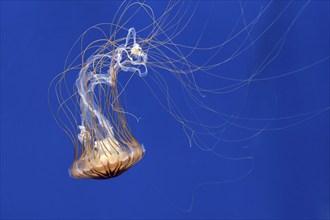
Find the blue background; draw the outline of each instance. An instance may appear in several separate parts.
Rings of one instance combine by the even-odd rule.
[[[127,103],[133,113],[143,118],[138,124],[131,119],[131,127],[138,140],[144,144],[147,150],[144,159],[120,177],[103,181],[87,180],[78,180],[70,178],[67,171],[72,161],[73,153],[70,141],[59,129],[51,116],[47,101],[47,89],[53,77],[62,71],[65,58],[69,49],[80,34],[87,28],[97,23],[110,22],[120,2],[104,1],[83,2],[73,1],[31,2],[1,1],[1,219],[51,219],[166,218],[228,218],[329,219],[329,109],[329,1],[313,1],[308,4],[290,30],[278,58],[264,71],[274,76],[304,67],[323,59],[320,63],[278,80],[257,83],[249,88],[249,97],[244,108],[250,110],[249,117],[273,115],[275,107],[277,116],[293,115],[321,109],[326,111],[294,126],[264,132],[244,142],[219,142],[221,155],[253,155],[253,160],[236,161],[212,155],[195,147],[190,148],[181,126],[163,111],[140,79],[136,76],[127,91]],[[266,55],[269,48],[276,43],[305,2],[300,1],[293,4],[283,1],[273,3],[267,15],[261,18],[256,31],[260,33],[288,5],[288,9],[262,39],[256,41],[253,56],[247,55],[233,60],[226,71],[247,72],[259,64]],[[202,41],[209,45],[225,37],[240,13],[239,3],[234,1],[200,3],[192,24],[177,40],[188,45],[193,44],[195,39],[189,35],[198,34],[206,19],[198,19],[208,13],[212,13]],[[228,113],[234,108],[225,108],[235,102],[235,95],[229,94],[223,96],[220,103]],[[251,2],[245,9],[246,13],[257,14],[264,2]],[[165,1],[152,3],[155,13],[161,14]],[[244,132],[237,128],[227,134],[237,140]],[[179,86],[170,89],[175,94],[181,91]],[[275,120],[279,127],[285,127],[285,122]],[[305,118],[296,118],[286,124],[292,124]],[[146,80],[154,73],[150,70]],[[200,182],[206,185],[195,188]],[[145,21],[137,20],[137,26]],[[211,81],[205,80],[206,88]],[[254,127],[253,120],[248,126]]]

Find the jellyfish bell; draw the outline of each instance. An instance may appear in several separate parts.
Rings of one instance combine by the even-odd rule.
[[[129,28],[125,43],[112,50],[104,50],[108,45],[102,45],[102,48],[88,58],[81,68],[77,79],[75,83],[79,97],[79,101],[81,113],[81,124],[78,126],[80,131],[78,135],[79,144],[80,148],[76,147],[75,155],[75,159],[69,171],[71,176],[77,178],[87,178],[104,179],[117,176],[126,171],[136,163],[142,159],[145,151],[143,145],[139,144],[132,134],[127,124],[125,115],[126,113],[121,106],[117,86],[117,74],[122,71],[125,72],[138,73],[140,77],[146,76],[147,72],[146,64],[147,60],[147,56],[136,41],[136,33],[134,28]],[[106,106],[102,105],[100,99],[105,99]],[[103,69],[109,69],[105,73]],[[101,91],[102,95],[98,95]]]
[[[71,176],[77,178],[86,178],[105,179],[117,176],[124,172],[140,160],[141,160],[143,156],[145,151],[143,147],[137,142],[130,143],[129,147],[125,148],[117,141],[112,138],[106,138],[106,139],[94,142],[92,147],[88,146],[84,152],[79,159],[74,162],[69,171]]]

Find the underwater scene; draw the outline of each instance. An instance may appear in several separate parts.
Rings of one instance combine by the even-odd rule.
[[[200,1],[163,0],[119,1],[1,1],[0,49],[1,53],[1,150],[0,159],[1,219],[329,219],[329,156],[329,1],[256,1],[242,0],[224,1],[220,0]]]

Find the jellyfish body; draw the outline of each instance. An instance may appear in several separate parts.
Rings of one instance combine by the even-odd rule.
[[[143,146],[135,139],[127,125],[125,113],[120,104],[117,86],[117,74],[121,71],[134,73],[138,73],[140,77],[146,76],[147,72],[146,64],[147,60],[147,56],[136,42],[136,33],[134,28],[129,28],[125,44],[118,46],[116,49],[108,51],[107,44],[102,46],[99,50],[89,57],[80,70],[79,75],[75,83],[79,97],[79,101],[81,112],[81,123],[79,127],[80,132],[78,138],[81,147],[75,149],[75,153],[74,162],[69,171],[72,177],[79,178],[87,178],[104,179],[114,177],[119,175],[141,160],[145,151]],[[104,106],[99,99],[104,99]],[[102,95],[96,96],[101,93]]]

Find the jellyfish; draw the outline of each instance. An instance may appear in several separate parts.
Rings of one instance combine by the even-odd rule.
[[[276,79],[283,78],[327,60],[325,57],[299,69],[285,73],[267,72],[280,52],[291,28],[298,19],[300,12],[295,15],[270,43],[264,43],[271,46],[264,50],[258,61],[249,61],[250,57],[254,57],[259,42],[268,38],[268,32],[281,15],[291,4],[285,5],[278,16],[272,15],[268,22],[259,22],[270,15],[274,2],[261,3],[261,11],[251,12],[251,19],[243,13],[246,9],[239,3],[241,13],[233,23],[233,29],[218,31],[207,37],[204,31],[215,27],[207,27],[207,21],[204,27],[198,28],[198,32],[185,35],[184,31],[191,30],[189,24],[195,19],[200,23],[201,18],[194,16],[198,4],[188,1],[169,1],[157,17],[151,7],[141,2],[130,2],[120,4],[112,22],[98,24],[88,28],[74,44],[74,50],[80,42],[80,52],[76,58],[72,57],[73,48],[67,56],[74,60],[66,63],[64,72],[60,73],[53,82],[59,106],[53,112],[56,121],[70,138],[74,147],[74,161],[69,170],[70,175],[75,178],[106,179],[120,175],[143,158],[145,151],[144,146],[136,140],[128,124],[130,116],[136,117],[129,112],[124,103],[126,85],[118,77],[122,75],[138,76],[145,82],[152,95],[160,105],[182,128],[183,139],[188,140],[188,147],[196,146],[202,151],[221,159],[233,161],[253,161],[249,149],[242,144],[238,144],[258,136],[261,132],[279,130],[289,127],[327,111],[328,107],[301,114],[281,115],[276,112],[277,100],[275,92],[260,87],[263,93],[268,93],[265,99],[262,97],[255,108],[245,104],[253,102],[249,90],[252,85],[270,82]],[[219,147],[222,142],[222,148],[234,146],[239,148],[238,156],[225,156]],[[87,36],[93,30],[102,36],[91,42]],[[239,179],[251,173],[252,165],[247,172],[232,179]],[[246,67],[237,69],[236,61],[242,62]],[[214,43],[210,44],[204,39],[213,38]],[[214,183],[218,180],[217,172],[214,172]],[[182,93],[176,93],[173,87],[178,87]],[[184,42],[187,36],[191,38],[189,43]],[[301,12],[306,6],[307,2],[300,7]],[[231,101],[225,107],[226,99]],[[197,170],[203,166],[196,165]],[[144,18],[147,22],[139,22]],[[268,105],[275,107],[267,109]],[[206,15],[203,19],[210,19]],[[157,9],[161,6],[157,4]]]
[[[125,43],[110,51],[103,48],[92,54],[82,66],[75,84],[79,98],[79,104],[81,112],[81,122],[79,126],[80,133],[78,135],[78,139],[80,143],[81,149],[75,148],[75,154],[74,161],[69,171],[71,176],[77,178],[87,178],[104,179],[117,176],[124,172],[142,159],[145,151],[143,146],[135,138],[128,127],[124,112],[118,98],[117,81],[117,75],[121,72],[126,72],[134,74],[138,73],[141,78],[147,75],[147,67],[146,69],[147,56],[136,41],[136,32],[134,28],[129,28]],[[111,109],[103,108],[95,94],[98,89],[103,92],[109,89],[105,87],[109,87],[110,93],[105,95],[106,102],[111,103]]]

